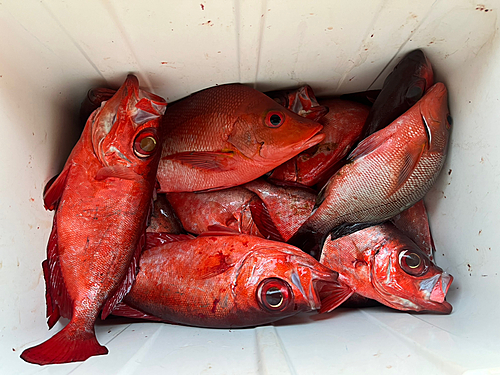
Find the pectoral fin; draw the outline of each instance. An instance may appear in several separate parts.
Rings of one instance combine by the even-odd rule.
[[[54,210],[57,205],[66,186],[66,182],[67,178],[70,168],[68,167],[63,170],[59,175],[55,176],[49,180],[44,189],[43,196],[44,201],[44,205],[47,210]]]
[[[426,146],[424,142],[420,147],[415,147],[411,150],[405,153],[403,157],[404,157],[402,168],[399,172],[396,185],[393,191],[397,191],[409,178],[415,169],[420,160]]]
[[[389,139],[390,139],[397,129],[398,128],[389,126],[374,133],[359,143],[358,145],[351,153],[348,157],[348,161],[353,161],[363,157],[369,154],[381,146]]]
[[[161,159],[164,160],[168,160],[177,161],[195,168],[213,171],[224,171],[233,170],[235,167],[234,152],[202,152],[194,151],[192,152],[184,152],[166,156]]]
[[[136,180],[141,177],[130,168],[123,166],[117,165],[119,166],[114,166],[104,167],[99,170],[94,178],[99,181],[104,180],[108,178],[117,178],[127,180]]]

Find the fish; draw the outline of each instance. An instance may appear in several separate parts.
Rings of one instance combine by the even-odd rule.
[[[321,105],[318,103],[313,90],[309,85],[304,85],[297,89],[281,90],[266,92],[265,94],[289,110],[301,116],[318,122],[323,117],[327,114],[329,110],[327,106]]]
[[[106,88],[95,88],[89,90],[84,100],[82,101],[79,114],[80,121],[84,127],[88,119],[93,112],[100,107],[102,102],[110,99],[117,91],[112,89]]]
[[[390,219],[393,224],[397,228],[414,242],[415,242],[422,251],[424,251],[431,261],[434,261],[435,247],[430,228],[427,211],[425,205],[424,200],[420,200],[411,207]]]
[[[146,229],[147,232],[164,232],[174,234],[180,234],[184,231],[181,223],[174,210],[168,200],[165,194],[156,194],[156,198],[153,203],[153,209],[150,217],[150,221],[148,226]]]
[[[256,236],[263,237],[253,220],[251,209],[252,202],[259,199],[256,195],[243,187],[239,186],[226,189],[198,193],[194,192],[176,193],[166,193],[167,198],[181,222],[183,227],[187,232],[198,235],[208,231],[219,230],[224,229],[238,233],[251,234]]]
[[[161,120],[166,108],[165,100],[153,94],[139,89],[139,80],[133,75],[128,75],[124,83],[111,99],[102,104],[89,118],[82,134],[66,162],[62,172],[46,186],[44,193],[44,204],[46,209],[55,210],[52,229],[47,246],[47,259],[41,264],[45,274],[48,323],[50,329],[61,316],[71,320],[62,330],[43,343],[22,352],[21,358],[28,362],[41,365],[82,361],[92,356],[108,354],[107,348],[100,345],[95,336],[94,323],[100,312],[103,319],[111,312],[129,290],[135,278],[138,260],[144,244],[146,226],[151,204],[164,133]]]
[[[350,231],[361,225],[383,222],[411,206],[424,197],[436,179],[445,161],[451,122],[447,102],[447,90],[444,84],[436,83],[415,105],[387,127],[378,131],[362,141],[349,155],[347,164],[333,175],[318,195],[313,212],[296,233],[288,242],[317,257],[320,255],[322,241],[330,233],[334,231],[336,236],[348,233],[341,230],[346,227]]]
[[[453,306],[444,299],[453,281],[453,276],[448,274],[432,262],[426,254],[409,238],[399,231],[390,221],[382,224],[369,227],[343,237],[332,240],[328,237],[323,246],[320,262],[335,271],[339,272],[339,280],[361,296],[372,299],[397,310],[419,312],[428,312],[446,314],[450,314]]]
[[[171,105],[167,111],[164,120],[169,135],[163,145],[162,156],[158,170],[159,192],[180,192],[203,191],[227,188],[240,185],[258,178],[302,151],[324,140],[324,135],[317,133],[322,129],[322,125],[293,113],[259,91],[241,84],[226,84],[205,89]]]
[[[431,63],[423,51],[418,48],[406,54],[384,81],[380,94],[376,97],[367,119],[362,135],[363,139],[388,125],[418,102],[423,95],[434,84],[434,75]]]
[[[369,91],[358,92],[346,94],[341,95],[339,98],[343,100],[348,100],[353,101],[372,107],[381,90],[367,90]]]
[[[256,194],[260,199],[252,201],[250,207],[253,220],[259,230],[266,238],[278,241],[286,242],[299,228],[302,224],[310,215],[314,206],[316,197],[316,192],[308,187],[283,183],[279,181],[270,182],[260,178],[242,186],[246,189]]]
[[[200,327],[219,328],[235,328],[252,327],[273,322],[306,311],[317,310],[321,313],[331,311],[352,294],[352,290],[337,282],[337,273],[331,270],[300,250],[287,244],[244,234],[214,235],[207,233],[192,239],[182,239],[145,249],[140,260],[140,269],[133,287],[113,314],[119,316],[139,318]]]
[[[336,166],[351,150],[354,144],[359,141],[365,122],[370,110],[368,106],[351,101],[336,99],[320,99],[319,103],[329,109],[327,114],[317,121],[324,126],[320,133],[325,134],[324,140],[278,167],[271,173],[270,178],[278,180],[296,182],[308,186],[314,186],[324,179],[328,180],[336,170]]]

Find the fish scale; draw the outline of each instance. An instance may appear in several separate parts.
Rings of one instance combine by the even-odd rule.
[[[451,305],[444,300],[446,294],[454,278],[433,263],[424,250],[419,248],[413,241],[397,229],[393,224],[387,222],[382,224],[369,227],[343,237],[331,241],[328,237],[323,246],[320,262],[339,273],[339,280],[345,283],[361,296],[376,300],[385,305],[399,310],[410,311],[423,311],[449,314],[452,309]],[[405,261],[410,255],[412,260],[418,260],[417,265],[412,268],[406,266]]]
[[[229,84],[209,88],[194,94],[172,105],[167,111],[164,119],[168,134],[163,146],[162,155],[158,171],[158,177],[161,192],[184,192],[226,188],[243,184],[264,174],[304,150],[320,142],[325,136],[317,134],[322,128],[320,124],[292,113],[265,95],[252,88],[239,84]],[[272,126],[266,116],[271,112],[280,114],[282,122],[276,126]]]
[[[204,327],[231,328],[254,326],[269,323],[305,311],[321,308],[329,312],[351,295],[352,290],[337,282],[337,273],[324,266],[299,249],[281,242],[272,241],[249,235],[211,235],[207,233],[194,239],[178,240],[145,250],[141,257],[139,274],[134,285],[122,304],[112,313],[117,315],[143,318]],[[259,301],[260,286],[269,281],[286,286],[291,293],[287,296],[282,294],[284,304],[273,310]]]
[[[63,316],[71,320],[65,327],[44,343],[25,350],[21,356],[25,361],[42,365],[49,364],[82,361],[92,356],[106,354],[107,349],[99,344],[95,336],[94,323],[102,309],[103,320],[129,290],[135,278],[138,260],[144,243],[146,226],[156,178],[156,171],[160,156],[160,148],[143,150],[142,139],[153,140],[155,145],[161,144],[164,134],[160,126],[166,102],[153,94],[141,91],[136,77],[130,74],[125,82],[112,98],[89,118],[80,139],[72,151],[60,175],[49,183],[44,192],[44,201],[46,209],[55,210],[53,228],[47,247],[47,259],[43,264],[46,286],[47,310],[49,329]],[[146,115],[150,119],[144,122],[140,119]]]
[[[350,161],[332,177],[319,195],[319,205],[289,242],[311,253],[317,251],[323,237],[338,226],[365,223],[376,223],[390,218],[420,200],[431,187],[442,168],[446,155],[446,148],[449,132],[447,97],[446,87],[441,83],[436,83],[420,101],[390,125],[362,141],[350,156]],[[430,140],[425,128],[429,126]]]

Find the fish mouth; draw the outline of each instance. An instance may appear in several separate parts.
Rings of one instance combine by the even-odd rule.
[[[299,144],[298,143],[294,149],[297,150],[305,150],[309,148],[314,146],[324,140],[326,136],[327,135],[323,133],[319,133],[316,132],[308,139]],[[322,127],[318,129],[318,132],[322,129]]]
[[[430,295],[430,300],[434,302],[443,303],[445,299],[445,297],[451,284],[453,280],[453,276],[446,273],[443,273],[442,275],[435,284]]]
[[[443,273],[422,281],[420,285],[421,290],[424,292],[424,297],[426,301],[424,305],[423,311],[434,312],[448,314],[452,312],[452,306],[445,299],[446,295],[453,280],[453,276],[444,272]]]

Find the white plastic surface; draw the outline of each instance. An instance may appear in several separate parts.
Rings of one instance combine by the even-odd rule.
[[[2,129],[0,183],[0,374],[380,374],[500,374],[499,272],[500,228],[500,72],[499,1],[438,0],[404,1],[399,0],[345,1],[264,0],[134,1],[5,0],[0,3],[0,121]],[[118,86],[129,72],[137,73],[142,86],[172,101],[214,84],[244,82],[262,90],[285,88],[309,83],[319,96],[379,88],[385,77],[406,52],[422,47],[432,62],[438,79],[447,84],[454,122],[447,162],[433,190],[426,196],[439,265],[456,278],[447,297],[455,309],[449,316],[407,314],[380,307],[361,310],[341,309],[325,315],[305,314],[268,326],[239,330],[213,330],[155,323],[103,322],[97,326],[98,340],[109,348],[109,355],[92,358],[83,363],[39,367],[24,362],[18,357],[23,350],[53,335],[46,327],[43,274],[41,268],[53,214],[44,210],[41,197],[45,183],[60,170],[78,137],[77,117],[79,106],[89,88],[104,85]]]

